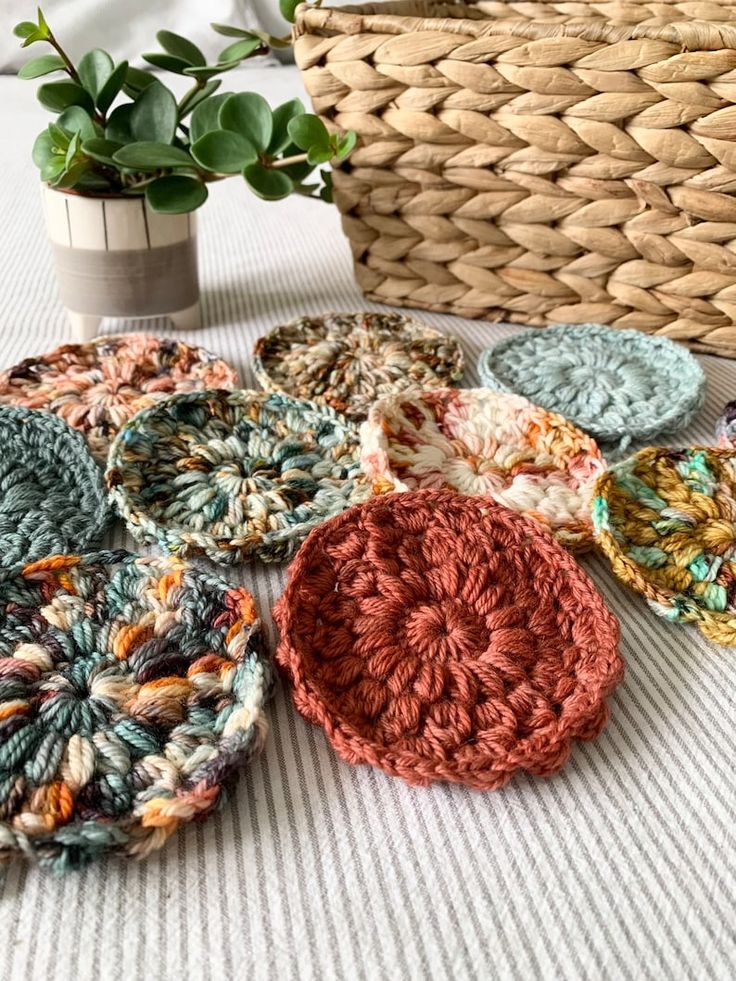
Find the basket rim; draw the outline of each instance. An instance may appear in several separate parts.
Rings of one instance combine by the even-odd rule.
[[[576,24],[556,24],[512,19],[495,20],[488,17],[428,17],[412,16],[410,12],[419,6],[419,0],[395,0],[390,3],[375,3],[326,8],[303,3],[297,7],[294,34],[298,37],[326,30],[334,34],[410,34],[431,32],[467,36],[469,41],[492,36],[513,36],[533,40],[574,38],[607,44],[644,39],[668,42],[679,46],[686,52],[713,50],[736,49],[736,24],[698,20],[665,24],[660,26],[613,24],[601,16],[598,23]],[[473,5],[451,0],[425,0],[428,6],[453,7],[470,11]],[[382,12],[387,6],[392,12]],[[725,6],[733,5],[725,0]]]

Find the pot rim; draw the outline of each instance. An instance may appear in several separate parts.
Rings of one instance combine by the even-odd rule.
[[[126,201],[139,202],[145,199],[145,194],[128,194],[101,192],[85,192],[79,191],[73,188],[59,188],[53,187],[50,183],[41,181],[41,186],[54,193],[85,198],[100,199],[110,199]]]

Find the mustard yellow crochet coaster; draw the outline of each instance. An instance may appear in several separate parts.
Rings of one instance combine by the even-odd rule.
[[[596,481],[592,519],[597,541],[620,581],[644,595],[656,613],[672,621],[695,623],[708,639],[725,646],[736,646],[736,450],[708,448],[647,448],[613,467]]]

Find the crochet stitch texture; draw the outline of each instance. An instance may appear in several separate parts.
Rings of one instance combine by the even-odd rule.
[[[706,448],[647,448],[613,467],[597,482],[593,513],[597,541],[621,581],[646,597],[655,612],[669,620],[696,623],[705,636],[721,645],[736,646],[736,451]]]
[[[503,786],[518,769],[539,775],[552,773],[567,761],[573,740],[595,738],[607,720],[606,697],[623,677],[618,625],[589,578],[568,553],[537,525],[490,501],[446,492],[426,491],[377,497],[322,525],[311,534],[290,566],[288,587],[273,612],[281,634],[276,658],[292,684],[295,707],[311,723],[322,726],[335,751],[349,764],[367,763],[416,785],[449,780],[485,790]]]
[[[543,331],[525,331],[506,338],[481,354],[478,367],[482,383],[490,388],[521,394],[537,404],[562,415],[596,439],[605,455],[613,458],[622,454],[632,442],[649,442],[660,434],[681,429],[688,425],[702,407],[705,397],[705,374],[695,358],[682,346],[662,337],[653,337],[636,330],[619,330],[600,325],[556,325]]]
[[[217,562],[234,564],[258,558],[264,561],[282,561],[290,557],[313,527],[371,492],[360,479],[358,435],[353,425],[331,409],[275,393],[207,391],[173,396],[138,414],[123,428],[112,447],[106,476],[111,496],[132,534],[140,541],[157,544],[180,556],[202,554]]]
[[[0,565],[8,566],[58,552],[85,550],[98,544],[110,517],[101,471],[91,456],[83,437],[52,413],[11,406],[0,406]]]
[[[0,573],[0,858],[22,856],[61,871],[76,868],[108,852],[139,858],[162,846],[180,824],[206,815],[221,801],[223,789],[263,743],[267,727],[262,708],[270,686],[270,667],[262,653],[259,620],[250,594],[172,558],[141,558],[122,551],[53,557]]]
[[[192,347],[182,342],[138,334],[130,334],[99,338],[89,343],[64,345],[45,355],[30,358],[0,373],[0,403],[46,409],[57,414],[86,437],[94,456],[104,462],[114,434],[136,412],[164,394],[206,388],[233,388],[237,383],[236,373],[227,363],[202,348]]]
[[[721,415],[717,421],[715,431],[719,447],[726,448],[736,448],[736,401],[731,401],[725,406]]]
[[[593,543],[590,504],[594,482],[605,466],[595,442],[562,418],[528,402],[524,398],[485,389],[440,389],[428,392],[411,392],[379,401],[371,408],[368,419],[361,428],[361,464],[376,493],[426,488],[455,490],[465,494],[488,495],[498,502],[543,524],[567,547],[585,549]]]
[[[459,381],[463,373],[462,352],[456,339],[442,334],[420,321],[397,313],[350,313],[300,318],[275,329],[257,341],[254,351],[254,370],[259,383],[268,391],[282,391],[293,396],[327,404],[352,419],[364,419],[372,402],[382,397],[411,387],[432,388]]]

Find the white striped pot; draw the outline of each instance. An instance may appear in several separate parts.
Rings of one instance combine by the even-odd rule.
[[[79,339],[85,340],[95,336],[102,317],[141,318],[169,316],[178,329],[189,329],[201,326],[196,243],[196,218],[194,214],[164,215],[151,211],[141,197],[89,196],[58,190],[42,184],[43,203],[48,232],[53,251],[61,299]]]

